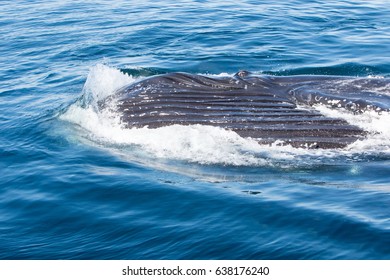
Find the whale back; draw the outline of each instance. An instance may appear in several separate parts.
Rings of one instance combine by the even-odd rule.
[[[313,92],[313,86],[309,86],[312,81],[302,77],[281,79],[281,77],[261,76],[253,76],[245,72],[240,72],[232,77],[209,77],[184,73],[173,73],[155,76],[122,88],[115,95],[117,112],[120,112],[122,123],[128,128],[137,128],[144,127],[155,128],[172,125],[204,125],[220,127],[227,130],[231,130],[243,137],[250,137],[263,144],[268,144],[276,142],[280,144],[289,144],[295,147],[320,148],[342,148],[365,136],[366,132],[342,119],[325,116],[318,111],[308,106],[325,100],[330,91],[324,93],[320,99],[321,93]],[[348,109],[348,99],[337,97],[343,102],[343,106]]]

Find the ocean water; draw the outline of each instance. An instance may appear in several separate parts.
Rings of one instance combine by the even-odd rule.
[[[369,137],[344,149],[324,150],[309,150],[277,146],[263,146],[230,131],[204,126],[173,126],[156,129],[123,129],[118,121],[118,116],[101,112],[95,108],[98,101],[114,93],[117,88],[153,75],[178,71],[208,75],[232,75],[240,69],[271,75],[331,75],[390,78],[390,6],[387,0],[313,1],[158,1],[14,1],[2,0],[0,7],[0,259],[390,259],[390,114],[367,112],[360,115],[319,107],[323,113],[343,118],[369,131]],[[383,89],[382,94],[390,95],[390,89]]]

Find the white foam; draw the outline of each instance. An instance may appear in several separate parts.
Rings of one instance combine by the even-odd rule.
[[[344,119],[349,123],[357,126],[368,132],[369,134],[365,139],[356,141],[341,152],[358,153],[370,153],[374,155],[380,153],[390,154],[390,112],[381,112],[379,113],[373,110],[368,110],[361,114],[355,114],[343,109],[332,109],[323,105],[319,105],[315,108],[326,116]]]
[[[235,132],[229,131],[216,127],[197,125],[188,126],[174,125],[155,129],[143,128],[136,128],[128,129],[122,128],[118,118],[108,114],[100,113],[96,113],[92,107],[82,108],[74,104],[60,118],[78,125],[90,132],[84,136],[91,140],[109,146],[115,145],[119,148],[126,146],[131,146],[135,149],[141,148],[153,157],[182,160],[207,164],[252,165],[264,164],[264,159],[255,155],[260,151],[257,142],[239,137]]]
[[[129,75],[123,73],[119,70],[115,68],[110,67],[103,64],[99,64],[91,68],[86,81],[83,88],[83,94],[84,98],[88,105],[103,99],[113,94],[119,88],[136,81],[136,79]]]
[[[332,109],[320,105],[316,108],[324,114],[333,117],[341,118],[370,132],[370,134],[366,140],[358,141],[345,149],[313,150],[276,145],[260,145],[255,140],[241,137],[233,131],[228,131],[217,127],[197,125],[186,126],[176,125],[154,129],[144,128],[125,129],[120,122],[119,116],[111,110],[98,110],[94,104],[99,100],[111,95],[119,88],[137,80],[113,68],[103,65],[97,65],[91,69],[83,90],[89,101],[85,104],[76,103],[70,106],[66,112],[60,116],[61,119],[80,126],[85,132],[80,139],[85,138],[105,147],[114,148],[118,150],[124,150],[129,153],[136,150],[137,154],[140,149],[150,156],[156,158],[181,160],[205,164],[250,165],[267,165],[290,166],[294,164],[309,164],[314,161],[320,162],[329,158],[333,159],[341,155],[354,158],[358,155],[364,153],[390,155],[390,114],[386,113],[367,112],[361,115],[354,115],[344,110]]]

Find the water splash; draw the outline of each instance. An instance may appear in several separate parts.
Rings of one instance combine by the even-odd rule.
[[[85,108],[92,106],[97,110],[96,106],[98,101],[102,100],[111,95],[119,88],[125,85],[136,81],[137,80],[130,75],[122,73],[121,71],[115,68],[110,67],[103,64],[99,64],[91,68],[86,81],[83,88],[82,92],[81,105]]]

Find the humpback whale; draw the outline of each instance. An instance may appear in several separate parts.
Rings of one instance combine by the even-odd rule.
[[[184,125],[192,125],[196,124],[220,127],[227,130],[231,130],[243,137],[249,137],[264,145],[274,143],[296,147],[315,148],[342,148],[366,136],[367,132],[343,119],[326,116],[316,109],[314,105],[321,104],[333,108],[342,108],[356,114],[369,110],[378,112],[389,111],[390,105],[390,80],[383,78],[356,78],[337,76],[287,76],[255,75],[247,71],[240,71],[233,76],[215,77],[185,73],[172,73],[153,76],[121,88],[116,93],[99,104],[104,107],[109,101],[115,101],[115,108],[126,128],[141,127],[155,128],[177,124]]]

